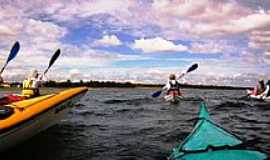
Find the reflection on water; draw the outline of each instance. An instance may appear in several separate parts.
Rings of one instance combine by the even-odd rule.
[[[132,159],[153,160],[166,159],[172,148],[181,142],[192,130],[194,121],[190,120],[196,117],[199,104],[198,97],[202,97],[207,101],[208,107],[213,119],[219,124],[225,128],[231,131],[245,140],[252,140],[252,146],[270,154],[270,103],[241,100],[241,96],[246,93],[243,91],[234,91],[187,89],[183,91],[188,98],[177,105],[171,105],[163,101],[162,98],[152,99],[150,96],[154,89],[91,89],[66,118],[57,125],[47,130],[9,151],[1,154],[5,159],[18,159],[23,158],[27,159],[52,160],[110,160],[134,160]]]

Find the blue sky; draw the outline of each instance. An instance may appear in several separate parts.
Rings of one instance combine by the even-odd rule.
[[[101,0],[96,1],[90,0],[32,0],[26,1],[16,0],[12,1],[0,0],[0,62],[4,63],[11,47],[15,41],[20,41],[21,49],[18,55],[8,66],[3,76],[6,80],[23,80],[31,68],[37,68],[41,71],[47,66],[48,62],[54,51],[59,47],[62,51],[62,55],[47,75],[54,80],[63,80],[67,79],[78,80],[110,80],[155,83],[163,83],[170,73],[180,73],[194,63],[199,63],[199,69],[184,78],[187,83],[204,84],[236,85],[249,86],[255,83],[257,79],[269,79],[270,55],[270,3],[266,1],[236,0],[224,0],[220,1],[212,0],[189,1],[183,0],[117,0],[113,1]]]

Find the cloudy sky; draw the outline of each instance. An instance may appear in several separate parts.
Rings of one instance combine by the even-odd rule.
[[[47,66],[50,58],[57,48],[61,48],[62,55],[48,73],[49,79],[58,80],[64,79],[103,80],[110,80],[155,83],[161,83],[165,81],[169,73],[180,73],[193,63],[199,63],[199,69],[186,76],[183,81],[190,83],[203,84],[237,85],[248,86],[254,84],[258,78],[270,78],[270,0],[109,0],[0,0],[0,63],[3,65],[14,42],[19,41],[21,45],[21,49],[18,55],[8,66],[2,76],[7,80],[23,80],[31,68],[37,68],[42,72]]]

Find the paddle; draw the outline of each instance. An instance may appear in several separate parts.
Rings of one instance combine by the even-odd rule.
[[[5,64],[2,68],[0,72],[0,76],[2,74],[7,65],[11,60],[15,58],[20,48],[20,46],[19,42],[15,42],[15,43],[12,48],[9,55],[7,60]]]
[[[198,68],[198,64],[192,64],[194,65],[190,66],[184,74],[184,75],[197,69]],[[152,94],[152,98],[153,96],[154,98],[160,96],[160,94],[161,94],[163,90],[158,90],[160,91],[156,91],[156,92]]]
[[[43,74],[45,75],[48,71],[51,66],[52,66],[59,56],[61,52],[60,49],[57,49],[57,50],[54,54],[50,60],[49,65],[46,70],[45,70]]]

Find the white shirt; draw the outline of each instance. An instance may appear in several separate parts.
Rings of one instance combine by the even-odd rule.
[[[169,90],[171,88],[171,84],[173,84],[173,85],[177,83],[177,82],[180,83],[179,80],[168,80],[166,84],[162,89],[163,90]]]
[[[168,80],[166,84],[162,89],[163,90],[169,90],[171,88],[171,84],[173,84],[173,86],[176,82],[177,81],[180,85],[180,79],[185,76],[186,73],[184,72],[182,72],[178,78],[176,79],[178,80]]]
[[[31,78],[32,84],[33,85],[29,87],[36,89],[40,87],[41,87],[41,86],[43,79],[43,77],[45,76],[41,75],[37,78]]]

